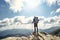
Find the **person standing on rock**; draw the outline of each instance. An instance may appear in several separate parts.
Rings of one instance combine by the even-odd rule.
[[[34,33],[37,34],[38,32],[38,24],[39,20],[38,17],[34,17],[33,21],[34,25]]]

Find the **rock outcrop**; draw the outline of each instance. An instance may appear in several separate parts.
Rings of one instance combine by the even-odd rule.
[[[30,35],[26,37],[25,36],[19,37],[9,37],[2,39],[0,39],[1,40],[60,40],[60,37],[58,36],[48,34],[42,32],[38,33],[37,37],[35,34],[34,36],[32,32],[31,35]]]

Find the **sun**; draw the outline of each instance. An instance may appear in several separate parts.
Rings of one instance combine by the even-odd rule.
[[[39,5],[40,1],[41,0],[26,0],[24,1],[25,3],[25,8],[28,9],[33,9],[37,7]]]

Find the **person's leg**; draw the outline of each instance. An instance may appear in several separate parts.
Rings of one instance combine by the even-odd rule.
[[[35,26],[36,24],[36,33],[38,33],[38,26],[36,22]]]
[[[34,34],[35,32],[35,26],[34,28]]]
[[[38,33],[38,26],[37,28],[37,35]]]
[[[34,27],[34,31],[33,34],[36,35],[36,27]]]
[[[36,23],[34,23],[34,33],[36,33]]]
[[[37,28],[37,36],[38,34],[38,26]]]

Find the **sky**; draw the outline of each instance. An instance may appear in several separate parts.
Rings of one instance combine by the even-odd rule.
[[[31,23],[33,19],[34,16],[38,16],[39,20],[40,20],[38,26],[39,24],[39,30],[41,28],[42,29],[47,29],[51,27],[60,26],[60,0],[0,0],[0,28],[1,26],[0,30],[5,29],[3,30],[10,29],[18,28],[25,29],[23,28],[28,29],[32,29],[33,28],[33,24]],[[44,27],[45,25],[45,28]]]

